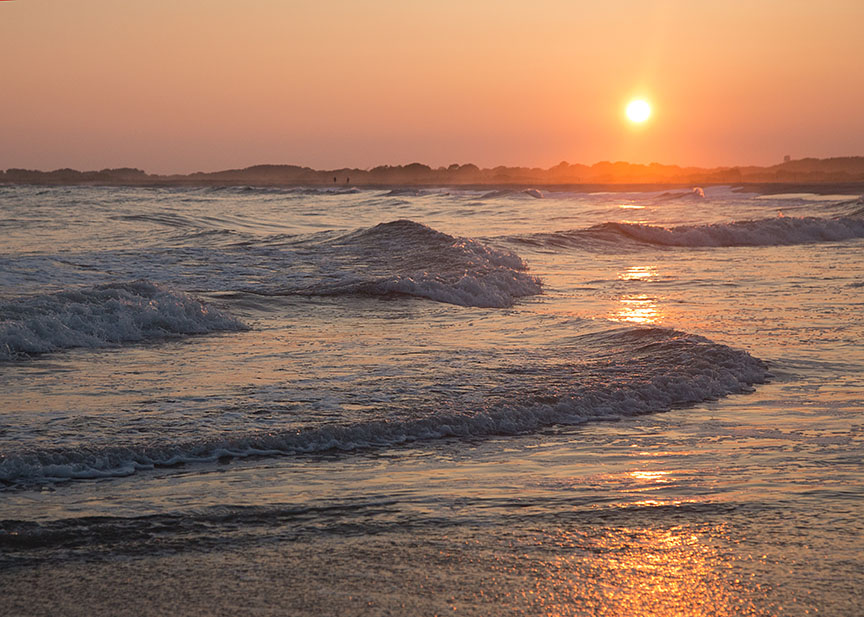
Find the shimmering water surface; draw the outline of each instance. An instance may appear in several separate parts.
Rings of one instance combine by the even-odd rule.
[[[0,577],[4,590],[0,614],[236,614],[239,605],[249,614],[744,615],[864,615],[864,418],[864,204],[857,195],[760,195],[717,186],[698,191],[594,194],[538,191],[166,189],[0,187]]]

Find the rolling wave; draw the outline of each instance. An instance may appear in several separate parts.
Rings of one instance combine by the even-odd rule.
[[[392,447],[407,443],[445,438],[472,438],[529,433],[555,424],[574,424],[664,411],[751,390],[753,384],[764,382],[768,376],[764,363],[744,352],[720,345],[703,338],[661,328],[624,328],[577,337],[567,348],[556,351],[574,359],[565,366],[540,373],[534,364],[514,368],[509,371],[523,386],[489,405],[471,409],[457,402],[448,406],[446,401],[424,412],[414,410],[408,415],[393,414],[384,418],[324,424],[298,429],[217,436],[196,441],[154,443],[28,451],[0,456],[0,482],[8,487],[25,487],[40,483],[128,475],[155,468],[254,456],[278,456]],[[582,363],[585,355],[594,357],[590,363]],[[546,384],[533,382],[538,378]]]
[[[520,257],[511,252],[492,248],[472,239],[454,237],[411,220],[397,220],[313,243],[295,244],[292,249],[320,267],[314,274],[297,280],[287,287],[262,293],[314,295],[409,295],[457,305],[496,308],[511,306],[517,298],[541,293],[541,281],[526,272],[527,267]]]
[[[544,196],[540,190],[533,188],[529,188],[525,189],[499,189],[487,192],[480,196],[479,199],[484,200],[506,198],[527,198],[542,199]]]
[[[763,246],[787,245],[846,240],[864,237],[864,219],[849,218],[829,219],[814,217],[777,217],[768,219],[666,228],[646,225],[619,223],[608,223],[603,226],[610,226],[619,233],[640,242],[665,246],[704,247]]]
[[[10,361],[41,353],[80,347],[92,348],[219,331],[246,329],[240,321],[186,294],[170,290],[144,280],[131,282],[107,284],[95,287],[16,299],[0,303],[0,360]]]
[[[417,197],[425,195],[430,192],[427,190],[410,187],[398,187],[390,190],[384,194],[384,196],[393,197]]]
[[[312,186],[304,187],[271,185],[227,185],[222,186],[210,186],[200,189],[205,192],[244,195],[254,194],[265,195],[343,195],[356,194],[362,192],[359,188],[337,185],[316,187]]]
[[[833,242],[864,238],[864,219],[851,216],[834,218],[808,217],[779,217],[722,223],[668,227],[636,223],[608,222],[588,228],[510,238],[515,241],[526,244],[557,247],[596,248],[615,250],[622,246],[698,247],[774,246]]]

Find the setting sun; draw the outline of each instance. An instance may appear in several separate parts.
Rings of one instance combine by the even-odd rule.
[[[651,106],[647,101],[640,99],[636,99],[629,103],[626,109],[626,115],[631,122],[638,123],[643,123],[651,116]]]

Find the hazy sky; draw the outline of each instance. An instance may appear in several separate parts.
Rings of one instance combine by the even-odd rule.
[[[606,159],[702,165],[772,164],[788,153],[794,157],[864,155],[864,0],[522,0],[9,0],[0,5],[0,166],[47,169],[134,166],[153,172],[210,170],[264,163],[294,163],[322,168],[407,163],[551,166],[562,160],[589,163]],[[654,116],[638,129],[626,122],[623,107],[636,94],[653,102]]]

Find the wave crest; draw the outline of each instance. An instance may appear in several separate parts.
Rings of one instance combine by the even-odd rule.
[[[398,220],[380,224],[321,242],[313,247],[315,258],[328,269],[316,275],[317,280],[300,287],[278,292],[312,295],[346,295],[357,294],[380,295],[402,294],[426,298],[441,302],[467,306],[498,308],[511,306],[518,297],[534,295],[541,292],[541,281],[526,272],[527,266],[519,256],[509,251],[493,248],[475,240],[451,236],[414,221]]]
[[[605,251],[643,246],[682,247],[704,248],[709,247],[776,246],[843,241],[864,238],[864,218],[849,216],[833,218],[809,217],[780,217],[699,225],[685,225],[670,227],[637,223],[609,222],[587,228],[514,237],[510,239],[528,245],[558,248],[592,248]]]
[[[667,228],[648,225],[621,223],[607,223],[598,227],[613,230],[629,238],[644,243],[668,246],[705,247],[766,246],[802,244],[831,241],[840,241],[864,237],[864,220],[848,217],[833,219],[814,217],[777,217],[765,219],[701,225],[689,225]]]

